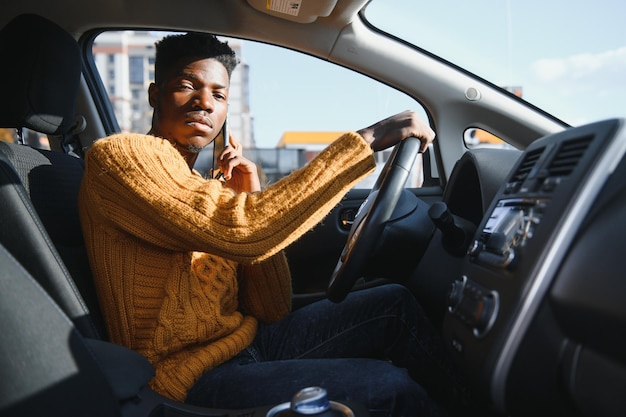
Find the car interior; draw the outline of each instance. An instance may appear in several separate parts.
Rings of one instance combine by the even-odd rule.
[[[360,16],[367,0],[338,0],[302,1],[297,16],[269,9],[265,0],[182,0],[175,9],[166,0],[95,0],[88,5],[73,1],[25,0],[2,6],[0,48],[6,61],[0,68],[0,127],[39,132],[49,138],[51,150],[39,149],[20,143],[0,142],[0,316],[1,416],[233,416],[300,415],[277,404],[260,404],[254,409],[225,410],[196,407],[166,399],[147,386],[155,371],[147,360],[136,352],[108,342],[86,254],[78,214],[77,195],[84,168],[84,156],[92,142],[115,131],[116,123],[93,62],[87,62],[84,52],[102,29],[151,28],[162,30],[198,30],[278,45],[347,67],[413,95],[425,108],[439,140],[424,156],[425,184],[419,189],[403,187],[418,152],[419,141],[407,140],[396,147],[372,190],[352,190],[321,224],[287,249],[294,279],[294,308],[325,297],[339,303],[352,290],[398,281],[410,288],[441,332],[450,352],[467,377],[483,416],[618,416],[626,407],[626,308],[621,296],[626,293],[621,257],[625,245],[626,163],[626,132],[623,119],[607,119],[574,128],[481,79],[369,27]],[[481,126],[505,139],[511,148],[468,149],[446,137],[456,137],[469,126]],[[354,416],[369,415],[360,404],[346,403]],[[395,62],[393,72],[378,63]],[[150,13],[162,5],[167,13]]]

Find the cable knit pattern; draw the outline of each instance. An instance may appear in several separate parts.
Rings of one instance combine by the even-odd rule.
[[[346,133],[305,167],[258,193],[236,193],[215,180],[206,180],[189,168],[184,160],[168,141],[148,135],[130,134],[115,135],[96,141],[86,156],[86,169],[79,196],[80,215],[99,299],[111,340],[141,353],[155,366],[156,374],[151,384],[155,390],[175,400],[183,401],[189,389],[203,373],[232,358],[251,343],[256,333],[258,320],[273,323],[288,314],[291,307],[291,278],[283,249],[320,221],[355,183],[375,168],[372,151],[357,133]]]

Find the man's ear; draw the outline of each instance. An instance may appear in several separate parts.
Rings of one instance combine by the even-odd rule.
[[[157,85],[154,82],[149,84],[148,93],[149,103],[152,108],[156,108],[157,102],[158,102],[157,98],[159,89]]]

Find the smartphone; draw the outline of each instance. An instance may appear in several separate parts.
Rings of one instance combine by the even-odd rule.
[[[219,156],[225,147],[228,146],[229,135],[228,122],[228,116],[226,116],[223,126],[218,135],[213,142],[213,157],[212,168],[211,172],[212,178],[217,179],[223,180],[225,175],[219,170],[218,159],[219,161]]]

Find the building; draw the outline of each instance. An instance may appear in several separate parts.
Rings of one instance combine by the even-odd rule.
[[[288,131],[283,134],[277,146],[276,152],[282,152],[277,158],[294,161],[297,157],[300,166],[303,166],[313,158],[333,141],[346,132],[321,131],[317,132],[307,131]],[[375,153],[376,169],[373,173],[359,182],[355,188],[372,188],[375,182],[379,176],[387,160],[392,153],[392,149],[388,149],[383,151]],[[422,160],[420,155],[407,181],[406,187],[420,187],[423,183]],[[286,168],[286,164],[283,160],[282,163],[276,165]]]
[[[283,133],[283,135],[277,146],[278,148],[285,149],[303,149],[304,153],[304,159],[305,163],[313,159],[316,155],[333,141],[346,132],[326,132],[322,131],[318,132],[308,131],[288,131]]]

